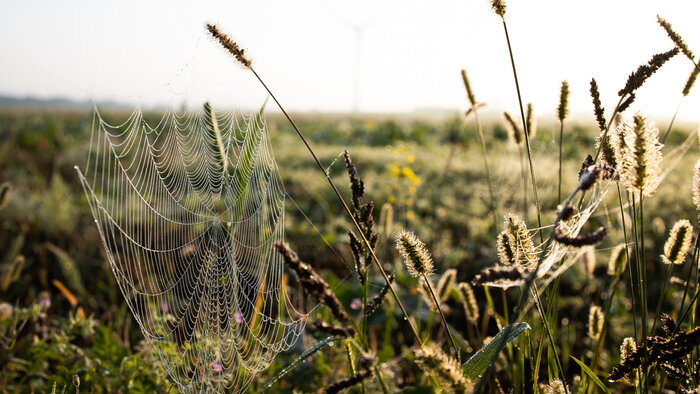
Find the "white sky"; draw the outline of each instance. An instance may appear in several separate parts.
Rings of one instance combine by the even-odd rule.
[[[501,21],[491,12],[489,0],[383,1],[268,0],[250,1],[40,1],[4,1],[0,8],[0,94],[46,97],[61,96],[77,99],[110,100],[145,105],[161,104],[177,106],[184,102],[198,105],[207,98],[217,106],[259,107],[266,95],[250,73],[234,65],[232,59],[208,37],[203,24],[213,20],[248,48],[257,70],[290,111],[352,111],[356,35],[351,25],[364,25],[359,66],[359,110],[367,112],[409,112],[418,109],[458,109],[467,107],[459,69],[467,68],[478,99],[489,104],[490,112],[518,109]],[[561,79],[570,80],[572,112],[592,116],[587,84],[594,75],[599,82],[604,106],[610,110],[618,100],[616,94],[630,73],[655,53],[672,49],[672,43],[655,21],[657,12],[670,21],[694,51],[700,52],[700,31],[697,24],[700,1],[620,0],[567,1],[563,0],[510,0],[506,15],[525,101],[532,101],[539,116],[554,117]],[[670,117],[677,106],[681,90],[693,65],[679,54],[641,89],[632,108],[660,118]],[[700,88],[696,88],[683,103],[680,118],[700,121]]]

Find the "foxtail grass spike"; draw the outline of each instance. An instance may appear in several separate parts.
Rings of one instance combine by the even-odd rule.
[[[651,60],[647,63],[639,66],[638,69],[629,76],[625,86],[618,92],[618,96],[622,97],[631,94],[642,86],[646,80],[658,70],[662,65],[680,52],[677,47],[672,49],[672,50],[654,55]]]
[[[664,253],[661,257],[663,262],[667,264],[682,265],[691,247],[693,235],[693,227],[689,221],[684,219],[678,221],[673,225],[668,238],[664,246]]]
[[[559,105],[557,109],[557,115],[560,122],[562,122],[568,117],[569,113],[569,107],[568,109],[569,101],[569,97],[570,93],[568,81],[564,80],[561,85],[560,92],[560,96]]]
[[[591,233],[577,236],[573,237],[568,236],[562,233],[560,229],[555,230],[555,240],[560,243],[569,246],[576,247],[580,247],[594,245],[600,242],[604,239],[607,234],[607,229],[604,227],[600,227],[599,229]]]
[[[472,288],[468,283],[462,282],[458,284],[459,295],[464,308],[466,317],[470,322],[474,323],[478,320],[479,316],[479,311],[475,296]]]
[[[504,18],[506,11],[506,6],[505,1],[501,0],[492,0],[491,3],[492,8],[494,12],[502,18]]]
[[[516,215],[508,212],[504,217],[504,228],[503,233],[510,244],[509,248],[515,256],[515,263],[526,270],[532,270],[537,263],[537,253],[534,244],[524,221]]]
[[[456,281],[457,273],[457,269],[447,269],[443,274],[438,282],[436,290],[436,295],[439,301],[444,302],[448,299]]]
[[[354,386],[362,382],[373,375],[373,368],[376,363],[376,358],[372,357],[363,357],[358,360],[358,366],[362,369],[350,377],[339,381],[338,381],[327,386],[324,390],[326,394],[333,394],[338,393],[346,389]]]
[[[545,390],[545,394],[565,394],[566,392],[565,387],[564,389],[564,384],[561,380],[557,379],[552,381],[546,386]]]
[[[356,271],[360,283],[363,287],[365,283],[365,279],[366,263],[364,257],[362,253],[362,245],[358,238],[352,230],[348,230],[348,233],[350,241],[349,243],[355,264]]]
[[[360,198],[364,195],[364,181],[360,178],[356,168],[347,150],[343,152],[346,166],[347,170],[350,180],[352,195],[352,202],[355,209],[359,211],[361,208],[360,202]]]
[[[312,328],[313,330],[325,333],[334,336],[342,336],[351,338],[355,336],[356,331],[353,327],[349,327],[335,326],[319,320],[314,322]]]
[[[621,114],[629,108],[636,98],[636,94],[634,92],[630,93],[629,93],[628,97],[619,105],[618,109],[618,113]]]
[[[604,323],[604,317],[602,309],[599,306],[593,305],[590,308],[589,313],[588,336],[593,339],[597,339],[602,332]]]
[[[473,108],[477,106],[477,102],[468,77],[466,70],[462,69],[461,72],[462,79],[464,84],[468,99],[472,107]]]
[[[401,231],[396,236],[396,247],[403,259],[409,273],[416,278],[424,275],[428,276],[433,273],[433,261],[423,242],[422,243],[414,233],[406,231]]]
[[[519,286],[525,283],[525,279],[529,272],[518,266],[501,266],[497,267],[490,267],[483,270],[478,274],[474,278],[471,282],[474,286],[486,285],[488,286],[508,288],[511,287]]]
[[[384,236],[389,237],[391,236],[393,228],[393,206],[389,203],[383,203],[380,213],[380,222],[382,230]]]
[[[623,338],[623,341],[620,347],[621,359],[623,361],[629,358],[632,354],[636,352],[637,348],[635,339],[631,337]],[[636,386],[638,381],[638,374],[636,370],[628,374],[624,378],[626,383],[632,386]]]
[[[673,30],[672,26],[669,22],[657,15],[657,21],[661,27],[665,30],[670,39],[673,41],[677,48],[681,50],[690,60],[694,62],[694,54],[685,43],[681,36]]]
[[[328,307],[331,312],[336,319],[343,322],[348,322],[352,321],[351,317],[345,310],[338,298],[331,290],[327,282],[319,275],[315,271],[311,266],[299,260],[295,253],[288,248],[285,244],[281,243],[274,245],[282,256],[285,262],[296,274],[302,287],[306,294]]]
[[[251,69],[252,67],[252,62],[250,58],[246,55],[245,50],[240,47],[236,42],[232,40],[230,36],[220,31],[218,27],[212,24],[207,24],[206,27],[213,37],[217,39],[222,46],[242,65],[246,68]]]
[[[598,126],[601,132],[605,132],[606,128],[606,121],[604,115],[604,109],[601,102],[597,83],[595,79],[592,79],[590,83],[590,92],[592,97],[592,101],[594,106],[594,112]]]
[[[646,196],[653,194],[661,180],[662,172],[661,168],[662,160],[661,150],[663,146],[658,139],[658,130],[652,122],[639,113],[634,116],[632,121],[623,121],[620,126],[624,140],[624,145],[621,150],[621,159],[620,178],[630,192],[642,193]]]
[[[597,147],[601,153],[602,160],[609,164],[613,168],[618,168],[618,162],[617,157],[620,155],[616,148],[618,144],[616,140],[617,134],[613,132],[606,132],[602,131],[597,140]]]
[[[528,131],[530,140],[535,138],[537,130],[536,127],[536,119],[535,117],[532,103],[528,103],[526,108],[526,127]]]
[[[573,206],[569,205],[562,206],[560,205],[557,210],[557,214],[562,222],[566,222],[570,220],[576,214],[576,210]]]
[[[522,146],[524,143],[524,135],[513,118],[508,112],[504,112],[504,117],[506,121],[506,124],[509,130],[509,134],[510,138],[514,145],[518,146]]]
[[[621,244],[613,248],[610,257],[607,271],[608,275],[613,276],[619,278],[624,271],[626,266],[627,259],[625,250],[626,246],[625,244]]]
[[[366,313],[365,311],[366,316],[370,316],[374,314],[378,309],[384,301],[389,290],[389,284],[385,283],[380,292],[371,299],[368,303]],[[395,275],[393,273],[389,275],[390,283],[394,283],[393,282],[395,278]]]
[[[683,96],[687,96],[690,92],[696,81],[699,71],[700,73],[700,69],[696,67],[694,67],[689,76],[683,89],[682,94]]]
[[[416,352],[416,364],[424,371],[433,373],[443,388],[447,392],[466,393],[472,391],[472,383],[465,377],[457,360],[449,356],[438,347],[431,343],[420,350]]]

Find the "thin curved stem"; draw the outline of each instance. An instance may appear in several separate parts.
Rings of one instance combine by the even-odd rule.
[[[393,286],[369,241],[367,239],[359,224],[354,217],[350,209],[331,178],[329,174],[325,169],[307,140],[286,111],[255,70],[251,67],[249,68],[278,106],[292,126],[312,156],[318,167],[324,174],[327,180],[356,228],[368,250],[369,250],[373,260],[379,269],[389,289],[401,310],[412,331],[413,336],[421,348],[424,347],[418,333]]]

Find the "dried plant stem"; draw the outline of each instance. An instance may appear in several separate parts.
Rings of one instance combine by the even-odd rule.
[[[450,340],[452,346],[459,361],[461,358],[461,352],[454,339],[448,325],[441,306],[441,303],[436,296],[432,285],[424,273],[422,276],[426,284],[432,298],[439,312],[443,325]]]
[[[516,87],[523,128],[525,135],[525,140],[528,160],[533,191],[533,195],[537,212],[538,226],[537,230],[540,236],[540,241],[543,241],[542,226],[539,199],[537,192],[535,172],[532,157],[529,132],[525,116],[517,74],[514,58],[505,19],[502,20],[510,58]]]
[[[494,231],[494,237],[498,236],[498,216],[496,206],[496,202],[490,170],[488,162],[488,155],[482,125],[478,113],[478,105],[473,105],[472,112],[474,113],[474,117],[479,136],[484,164],[485,171],[488,182],[491,205],[491,210],[494,217],[494,223],[493,227]]]
[[[358,222],[355,219],[352,213],[344,199],[332,180],[329,174],[325,169],[307,140],[286,111],[252,66],[249,68],[278,106],[292,126],[312,156],[319,168],[323,173],[336,195],[339,199],[352,222],[358,231],[364,243],[370,252],[373,260],[376,264],[385,280],[392,294],[410,327],[414,337],[422,349],[423,345],[419,335],[401,301],[393,287],[382,265],[378,259],[373,248],[371,246]]]
[[[525,222],[529,221],[528,215],[528,211],[527,186],[527,178],[528,178],[524,162],[524,152],[522,148],[520,148],[520,161],[521,175],[523,190],[523,215]]]

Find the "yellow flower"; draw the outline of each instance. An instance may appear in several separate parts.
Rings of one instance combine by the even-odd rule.
[[[407,211],[406,214],[406,219],[409,220],[413,220],[415,217],[415,213],[412,211]]]
[[[406,163],[411,164],[415,162],[415,156],[413,155],[408,155],[406,158]]]

